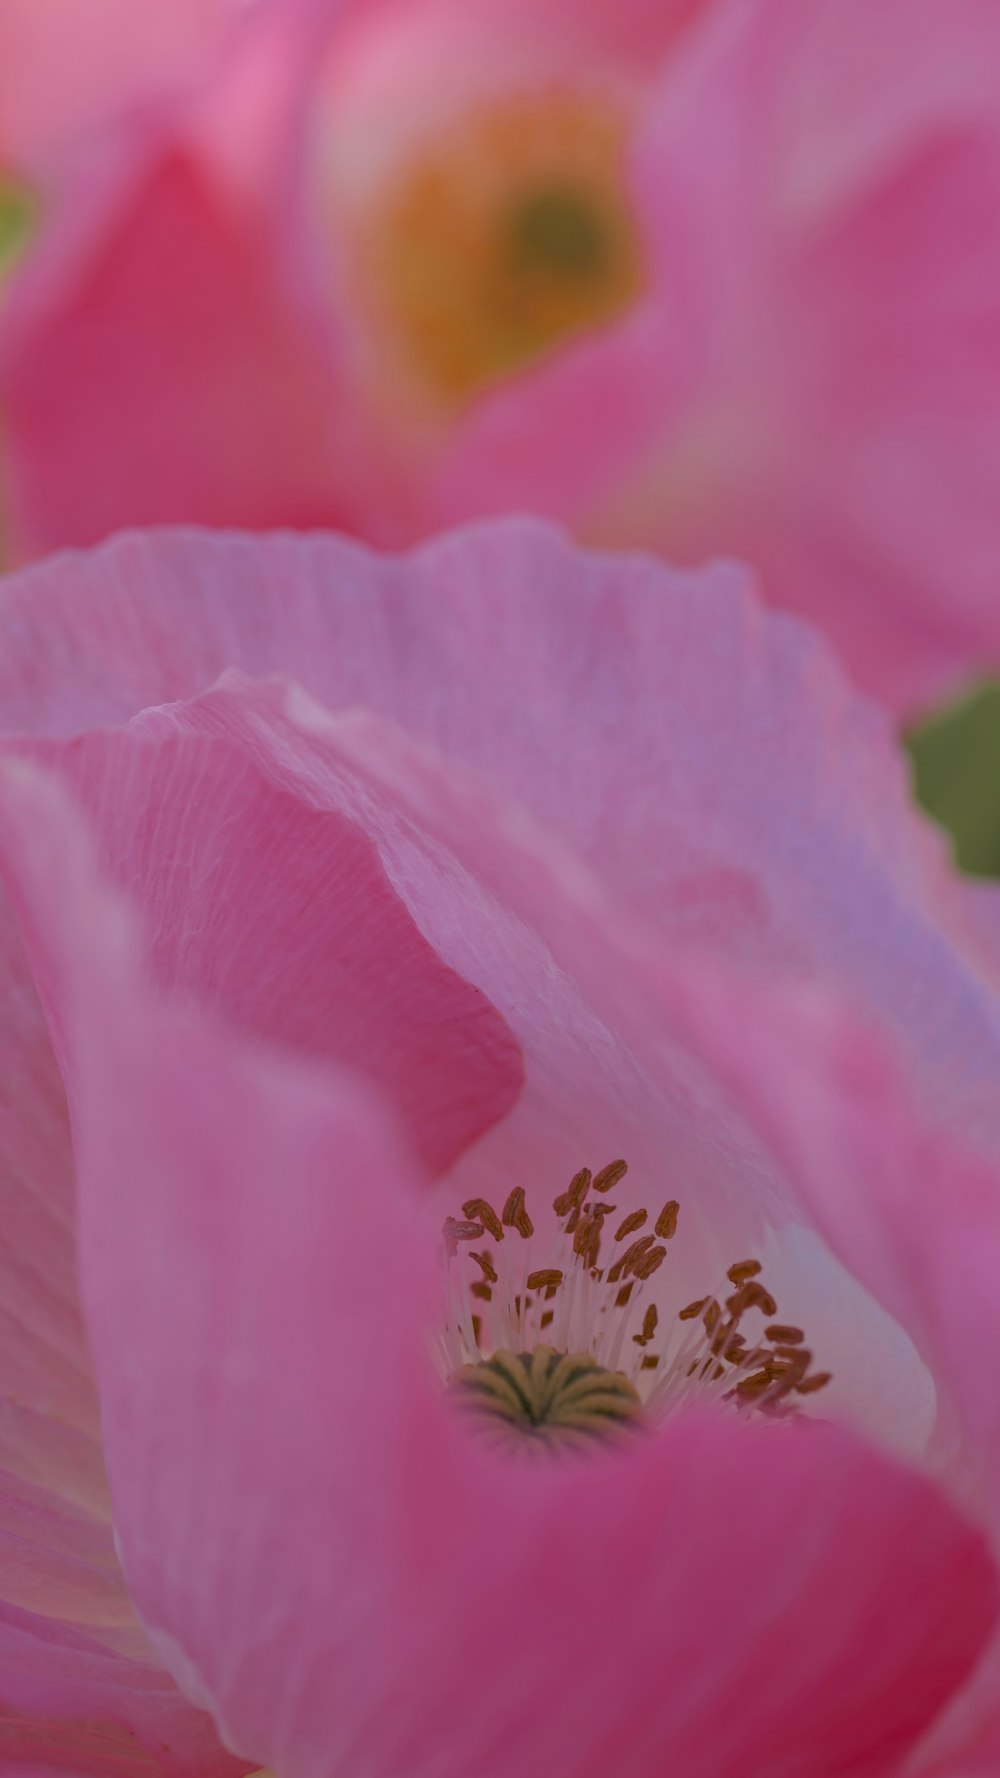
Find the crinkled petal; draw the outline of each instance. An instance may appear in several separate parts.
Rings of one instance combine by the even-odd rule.
[[[246,540],[179,534],[121,540],[94,554],[62,558],[7,580],[1,599],[0,716],[4,727],[59,733],[126,718],[146,705],[190,698],[231,666],[255,676],[287,672],[331,708],[361,704],[383,712],[475,770],[562,839],[613,888],[685,944],[703,944],[749,967],[831,976],[888,1025],[919,1063],[938,1100],[961,1121],[994,1126],[999,1013],[981,962],[989,891],[974,921],[947,870],[941,845],[911,808],[903,763],[887,719],[851,691],[818,638],[792,621],[762,616],[739,570],[723,567],[683,575],[646,559],[583,553],[537,524],[508,521],[453,534],[407,557],[387,560],[335,538]]]

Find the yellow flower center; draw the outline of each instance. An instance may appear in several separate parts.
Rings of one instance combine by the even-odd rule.
[[[622,106],[600,95],[552,92],[493,101],[427,143],[387,185],[367,216],[360,255],[365,295],[413,377],[440,401],[453,406],[538,359],[565,339],[607,322],[633,302],[641,286],[640,253],[623,186],[622,162],[627,117]]]

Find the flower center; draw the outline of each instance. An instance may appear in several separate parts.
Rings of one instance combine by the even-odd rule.
[[[454,1382],[463,1402],[496,1429],[532,1438],[548,1449],[583,1447],[637,1425],[641,1417],[641,1400],[633,1384],[622,1374],[605,1369],[588,1353],[560,1353],[541,1343],[530,1352],[497,1351],[491,1358],[463,1368]]]
[[[418,381],[440,401],[455,406],[489,384],[530,364],[569,336],[608,321],[634,300],[642,283],[639,250],[623,187],[622,154],[627,120],[621,106],[595,94],[550,93],[491,101],[428,143],[389,185],[367,219],[361,253],[365,297]]]
[[[646,1207],[621,1212],[607,1197],[628,1173],[625,1160],[616,1160],[595,1174],[583,1167],[553,1202],[550,1227],[537,1236],[523,1188],[512,1189],[499,1215],[484,1197],[465,1201],[461,1218],[446,1218],[447,1309],[441,1356],[455,1396],[482,1424],[539,1448],[582,1448],[661,1419],[681,1407],[709,1400],[729,1412],[785,1418],[830,1381],[829,1372],[815,1372],[802,1328],[778,1320],[777,1302],[761,1280],[758,1260],[740,1260],[727,1268],[725,1289],[686,1303],[672,1291],[664,1265],[678,1228],[680,1205],[669,1199],[652,1224]]]

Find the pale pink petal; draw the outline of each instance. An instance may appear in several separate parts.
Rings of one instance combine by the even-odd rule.
[[[358,703],[383,712],[475,770],[564,841],[622,896],[685,943],[701,943],[750,967],[831,976],[892,1027],[955,1116],[995,1125],[998,1003],[982,976],[982,917],[959,907],[939,841],[911,810],[904,769],[889,722],[849,688],[820,642],[792,621],[763,619],[739,570],[674,573],[646,559],[585,554],[537,524],[511,521],[456,534],[394,561],[334,539],[252,541],[179,535],[123,540],[92,556],[65,558],[8,580],[0,597],[0,717],[5,728],[65,733],[200,691],[231,665],[253,675],[287,672],[333,709]]]
[[[132,1584],[164,1647],[247,1755],[310,1778],[362,1763],[369,1773],[511,1774],[532,1763],[590,1778],[615,1759],[651,1777],[669,1763],[697,1778],[724,1778],[747,1765],[764,1778],[795,1772],[888,1774],[969,1669],[995,1613],[995,1579],[982,1547],[929,1485],[827,1429],[783,1435],[691,1417],[618,1458],[528,1471],[490,1455],[447,1411],[424,1358],[432,1238],[407,1187],[409,1167],[376,1103],[346,1078],[251,1049],[196,1011],[160,1002],[139,979],[128,918],[94,879],[86,845],[48,783],[8,770],[3,796],[3,845],[47,999],[61,1007],[80,1148],[85,1290],[101,1381],[119,1526]],[[590,1662],[594,1678],[581,1714],[578,1685]]]

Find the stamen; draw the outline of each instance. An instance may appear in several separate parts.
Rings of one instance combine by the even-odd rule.
[[[582,1167],[553,1202],[554,1225],[547,1239],[549,1263],[530,1265],[535,1249],[505,1243],[505,1230],[513,1229],[527,1242],[536,1234],[523,1186],[511,1189],[498,1216],[486,1197],[469,1198],[462,1206],[463,1219],[448,1217],[443,1225],[450,1295],[445,1340],[449,1371],[475,1405],[549,1445],[558,1424],[560,1440],[584,1448],[609,1421],[625,1417],[631,1426],[672,1412],[697,1400],[734,1412],[787,1417],[798,1412],[794,1397],[814,1395],[830,1382],[830,1372],[813,1373],[803,1328],[777,1319],[777,1301],[760,1279],[761,1263],[753,1258],[737,1261],[725,1274],[733,1290],[723,1303],[711,1293],[678,1308],[669,1305],[669,1287],[658,1278],[678,1229],[680,1203],[668,1199],[649,1233],[647,1208],[630,1209],[611,1235],[612,1205],[605,1196],[628,1170],[620,1159],[596,1171]],[[748,1338],[742,1322],[753,1314],[767,1324]],[[604,1239],[615,1247],[610,1265],[598,1264]],[[646,1295],[637,1325],[633,1312],[656,1278],[654,1299]],[[478,1249],[471,1244],[485,1239],[493,1245]],[[466,1255],[476,1269],[470,1278]]]
[[[679,1202],[674,1199],[665,1204],[655,1225],[654,1231],[656,1236],[662,1240],[672,1239],[676,1232],[678,1224],[679,1208]]]
[[[503,1227],[491,1205],[483,1198],[469,1199],[462,1207],[464,1217],[474,1220],[478,1220],[497,1242],[504,1239]]]
[[[644,1225],[648,1214],[645,1209],[637,1209],[624,1218],[616,1232],[614,1238],[617,1243]]]
[[[604,1193],[612,1189],[626,1174],[628,1170],[627,1161],[620,1159],[607,1165],[596,1174],[593,1179],[593,1188],[596,1192]]]

